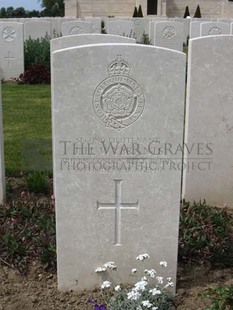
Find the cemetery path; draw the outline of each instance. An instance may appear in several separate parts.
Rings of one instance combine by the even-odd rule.
[[[56,286],[56,275],[51,273],[45,272],[41,266],[34,264],[30,271],[26,277],[21,275],[16,271],[4,265],[0,267],[0,310],[30,310],[34,309],[43,310],[54,309],[58,310],[65,309],[88,310],[94,307],[87,302],[88,297],[92,296],[94,300],[101,302],[99,289],[91,291],[75,292],[65,292],[67,293],[58,292]],[[207,293],[208,288],[213,288],[217,286],[233,285],[233,269],[217,270],[211,270],[206,267],[193,267],[190,269],[179,268],[178,273],[178,285],[177,310],[203,310],[208,304],[201,296]]]

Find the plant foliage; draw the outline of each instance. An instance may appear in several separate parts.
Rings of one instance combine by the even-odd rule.
[[[133,17],[138,17],[138,13],[136,5],[134,9]]]
[[[106,310],[144,310],[149,308],[153,310],[159,309],[162,310],[175,310],[174,301],[174,297],[169,289],[175,285],[170,277],[165,277],[161,268],[163,269],[167,267],[167,262],[162,260],[159,264],[158,270],[150,269],[144,269],[144,260],[151,258],[146,252],[145,254],[141,254],[136,258],[141,266],[138,268],[133,268],[131,272],[135,277],[136,283],[133,285],[124,286],[119,283],[119,276],[117,272],[117,267],[114,262],[108,262],[95,270],[100,275],[100,279],[110,279],[111,281],[104,281],[101,286],[103,303],[99,306],[91,297],[88,301],[94,304],[95,309]]]
[[[42,16],[42,12],[35,10],[30,11],[26,10],[22,7],[13,8],[11,5],[10,7],[4,8],[6,7],[2,7],[0,10],[0,18],[21,18],[38,17]]]
[[[26,181],[27,187],[29,192],[32,192],[42,194],[48,194],[49,190],[49,184],[47,175],[45,173],[37,171],[31,173],[26,177]]]
[[[46,16],[64,16],[64,2],[66,1],[60,0],[40,0],[41,3],[43,8],[44,8],[43,14]]]
[[[20,75],[19,80],[20,83],[23,84],[50,84],[50,72],[48,68],[42,64],[35,64],[28,68],[24,73]]]
[[[233,217],[229,210],[211,207],[207,207],[205,200],[203,203],[195,203],[192,205],[186,201],[181,208],[180,220],[179,253],[179,262],[207,262],[211,263],[212,267],[233,267],[233,230],[232,226],[233,222]]]
[[[22,192],[20,200],[3,205],[0,205],[0,258],[2,261],[24,273],[28,270],[29,265],[33,260],[38,259],[49,268],[55,268],[56,260],[55,235],[55,221],[53,201],[43,200],[33,201],[28,193]]]
[[[140,4],[139,7],[138,12],[138,16],[136,16],[142,18],[143,16],[142,8]]]
[[[142,37],[140,41],[137,43],[147,45],[151,45],[151,40],[149,39],[149,35],[144,32]]]
[[[228,286],[230,287],[220,287],[213,289],[209,289],[207,296],[204,296],[207,298],[212,300],[212,305],[209,307],[205,308],[205,310],[222,310],[233,309],[233,286]]]
[[[47,36],[46,37],[38,39],[33,39],[29,38],[29,39],[25,41],[24,46],[25,64],[25,68],[26,70],[32,66],[34,65],[41,64],[43,65],[50,70],[50,38],[51,37]]]
[[[195,12],[194,17],[195,18],[201,18],[202,17],[201,14],[200,7],[198,4]]]

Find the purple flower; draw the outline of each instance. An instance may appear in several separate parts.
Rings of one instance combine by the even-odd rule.
[[[94,310],[107,310],[106,306],[102,304],[100,305],[98,305],[90,296],[88,299],[88,302],[92,303],[93,305],[94,303]]]
[[[94,310],[106,310],[105,304],[104,306],[103,304],[101,305],[95,304],[95,306]]]

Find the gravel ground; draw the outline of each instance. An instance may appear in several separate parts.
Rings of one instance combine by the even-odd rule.
[[[56,274],[45,272],[41,266],[35,264],[31,268],[27,276],[22,276],[15,270],[3,265],[0,268],[0,310],[30,310],[34,309],[46,310],[50,310],[54,309],[59,310],[63,309],[88,310],[93,310],[93,305],[88,303],[88,297],[92,296],[97,302],[101,302],[101,296],[100,292],[97,288],[91,291],[73,292],[58,292],[57,287],[57,281]],[[177,297],[176,301],[178,310],[204,310],[208,303],[201,297],[210,287],[212,288],[218,285],[233,285],[233,269],[217,270],[211,270],[206,267],[193,267],[190,269],[179,268],[178,272]]]

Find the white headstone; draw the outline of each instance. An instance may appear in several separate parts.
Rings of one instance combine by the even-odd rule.
[[[72,21],[70,22],[66,22],[62,23],[62,36],[64,36],[80,34],[92,33],[93,31],[93,27],[91,23],[90,22],[82,21]]]
[[[144,39],[146,35],[149,40],[149,19],[147,18],[132,18],[132,22],[134,23],[134,30],[135,38],[137,42],[143,43],[143,39]]]
[[[3,79],[8,80],[12,78],[18,78],[20,74],[24,72],[24,57],[23,34],[23,23],[6,22],[0,22],[0,78]]]
[[[62,21],[62,17],[59,17],[51,19],[51,38],[55,38],[61,36],[61,29]]]
[[[200,28],[200,35],[202,36],[217,35],[230,34],[230,24],[226,23],[218,22],[203,22],[205,23],[201,23]]]
[[[179,51],[183,51],[183,46],[184,30],[184,26],[183,24],[178,22],[173,22],[166,21],[162,22],[154,23],[154,45],[156,46],[163,47],[176,50]]]
[[[230,25],[232,23],[232,19],[222,18],[218,19],[217,18],[217,22],[229,23]]]
[[[30,38],[33,39],[43,38],[47,36],[47,37],[51,37],[51,23],[47,21],[28,21],[24,23],[24,40],[26,40]]]
[[[5,183],[5,172],[4,155],[4,141],[3,130],[2,111],[2,100],[1,87],[1,83],[0,85],[0,204],[4,203],[5,201],[6,196]]]
[[[92,33],[101,33],[101,18],[99,17],[85,17],[85,21],[91,23],[92,25]]]
[[[151,42],[152,45],[154,45],[155,28],[154,27],[155,23],[166,21],[169,19],[167,18],[151,18],[153,19],[149,19],[149,38]],[[174,20],[169,20],[172,21]]]
[[[107,33],[110,34],[118,35],[133,38],[135,38],[134,25],[134,24],[132,21],[128,20],[119,20],[121,19],[114,20],[108,19],[107,23],[106,28]]]
[[[85,34],[81,35],[75,35],[62,37],[54,39],[50,41],[51,51],[51,53],[57,50],[72,47],[84,45],[94,44],[109,43],[136,43],[134,39],[115,35],[101,34]]]
[[[57,235],[58,271],[59,290],[74,290],[93,287],[100,284],[100,276],[95,273],[96,268],[108,261],[114,261],[118,267],[118,274],[123,284],[132,281],[131,270],[135,265],[135,257],[142,253],[148,253],[154,265],[163,259],[169,263],[164,276],[171,276],[175,283],[176,275],[181,175],[180,169],[171,169],[170,159],[178,155],[164,155],[164,144],[169,143],[175,147],[182,142],[185,77],[185,54],[174,51],[148,46],[132,44],[99,44],[60,50],[52,54],[53,137],[54,183],[55,188]]]
[[[186,44],[187,44],[187,40],[189,36],[190,32],[190,24],[192,19],[190,18],[175,18],[174,20],[175,22],[179,22],[183,24],[184,26],[184,34],[183,43]]]
[[[185,141],[191,151],[189,154],[186,148],[185,157],[185,173],[183,195],[186,200],[193,201],[206,200],[208,204],[215,206],[233,205],[233,111],[232,107],[233,97],[232,78],[233,80],[233,64],[232,60],[233,50],[233,36],[224,36],[212,36],[190,40],[189,44],[188,77],[187,104],[186,127],[186,136]]]
[[[200,21],[192,21],[190,24],[190,39],[200,37],[200,26],[202,22]]]

